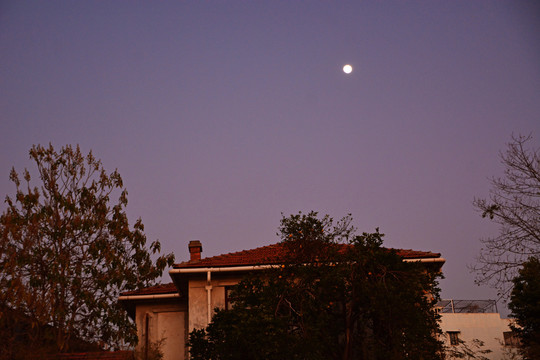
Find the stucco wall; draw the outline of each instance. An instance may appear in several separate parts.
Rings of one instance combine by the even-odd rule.
[[[442,313],[440,325],[445,337],[445,340],[450,347],[447,331],[455,331],[459,332],[459,339],[471,346],[473,338],[485,342],[483,349],[488,349],[493,352],[483,355],[490,359],[503,359],[505,350],[509,351],[513,350],[504,347],[504,332],[510,331],[508,319],[501,319],[499,313]]]
[[[216,308],[225,308],[225,287],[235,285],[241,280],[242,276],[216,274],[212,274],[210,284],[208,284],[207,278],[197,278],[189,280],[188,291],[188,307],[189,311],[188,318],[189,325],[188,326],[189,332],[195,329],[205,328],[208,324],[208,289],[211,294],[210,311],[212,315]]]
[[[136,323],[139,341],[137,347],[137,351],[144,352],[144,347],[149,343],[157,342],[163,339],[161,349],[164,354],[163,360],[182,360],[187,359],[187,350],[185,346],[187,338],[186,326],[187,324],[187,311],[186,304],[177,299],[170,299],[151,302],[142,302],[137,304],[136,313]]]

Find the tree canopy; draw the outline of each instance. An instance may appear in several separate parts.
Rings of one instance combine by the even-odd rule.
[[[140,218],[130,227],[126,213],[127,195],[121,176],[116,170],[109,174],[103,168],[101,162],[90,153],[83,155],[78,147],[66,146],[57,152],[52,145],[45,147],[37,145],[30,150],[30,158],[35,164],[41,185],[32,187],[30,171],[24,170],[22,177],[12,168],[10,178],[16,187],[16,195],[6,197],[7,208],[0,217],[0,320],[4,326],[9,314],[15,314],[29,325],[22,330],[28,349],[50,336],[55,351],[68,351],[74,339],[84,343],[98,344],[103,347],[116,347],[137,341],[135,326],[116,302],[120,291],[150,286],[174,260],[173,254],[159,256],[160,242],[154,241],[148,247],[143,224]],[[0,353],[14,359],[15,354],[10,355],[14,342],[21,339],[21,328],[5,326]]]
[[[189,343],[192,360],[265,359],[441,359],[442,345],[437,336],[440,332],[437,322],[438,316],[433,306],[438,297],[437,273],[428,271],[418,263],[405,262],[396,252],[382,247],[382,235],[378,232],[356,235],[349,216],[335,222],[328,216],[320,217],[314,212],[307,214],[300,213],[282,219],[280,229],[282,241],[288,249],[289,256],[282,264],[264,273],[253,274],[239,283],[231,294],[235,306],[230,310],[217,310],[207,329],[197,329],[191,333]]]
[[[513,281],[514,286],[511,293],[511,299],[509,306],[512,312],[512,316],[516,319],[517,325],[513,329],[520,337],[522,345],[522,352],[526,359],[540,359],[540,258],[532,257],[524,263],[518,274]]]
[[[483,247],[478,258],[478,263],[472,267],[478,273],[477,282],[489,284],[498,288],[501,296],[506,296],[510,293],[512,286],[512,280],[516,275],[522,263],[532,256],[540,256],[540,148],[527,148],[532,136],[519,136],[512,138],[505,152],[500,154],[501,161],[505,168],[503,177],[496,177],[491,179],[491,186],[489,199],[474,199],[474,205],[481,213],[483,217],[487,217],[499,225],[500,229],[498,236],[481,239]]]

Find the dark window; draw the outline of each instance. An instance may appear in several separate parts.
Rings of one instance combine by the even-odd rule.
[[[458,345],[460,344],[459,335],[460,332],[456,331],[449,331],[447,332],[449,337],[450,343],[452,345]]]
[[[225,286],[225,309],[228,310],[232,309],[232,308],[234,305],[234,300],[233,300],[231,295],[233,290],[235,286]]]
[[[504,344],[505,346],[514,347],[519,347],[520,345],[520,340],[518,336],[515,332],[511,331],[506,331],[508,332],[503,332],[504,338]]]

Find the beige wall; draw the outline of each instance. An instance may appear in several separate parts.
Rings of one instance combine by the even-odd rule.
[[[492,351],[491,353],[482,355],[490,359],[504,359],[505,352],[512,351],[512,349],[504,346],[504,338],[503,333],[510,330],[509,323],[510,319],[501,319],[499,313],[442,313],[441,316],[440,326],[444,334],[446,344],[450,346],[447,331],[458,331],[460,340],[464,341],[471,347],[473,338],[485,342],[483,349],[488,349]]]
[[[186,329],[187,323],[187,309],[185,304],[183,304],[177,299],[142,302],[137,304],[136,313],[136,323],[139,341],[137,347],[137,351],[143,354],[145,345],[149,342],[151,343],[163,340],[161,348],[164,354],[163,360],[182,360],[187,359],[187,350],[185,346],[187,335]]]
[[[210,291],[210,313],[213,314],[215,308],[225,308],[225,287],[237,284],[242,277],[234,274],[211,274],[211,281],[207,282],[207,273],[192,276],[188,281],[187,296],[173,299],[158,299],[136,302],[136,323],[139,340],[136,350],[142,353],[147,342],[154,342],[164,339],[162,350],[164,354],[164,360],[181,360],[188,359],[188,351],[186,344],[189,333],[194,329],[205,328],[208,324],[208,291]]]
[[[189,311],[188,318],[188,331],[204,328],[208,325],[208,291],[211,295],[210,306],[210,313],[213,315],[215,308],[225,308],[225,287],[235,285],[241,280],[240,276],[229,275],[225,276],[213,273],[209,284],[206,277],[189,280],[188,291],[188,307]]]

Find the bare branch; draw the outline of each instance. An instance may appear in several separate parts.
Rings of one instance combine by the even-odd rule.
[[[511,280],[516,276],[518,267],[531,256],[540,254],[540,149],[531,149],[526,146],[532,139],[532,135],[527,136],[513,136],[505,152],[500,153],[501,162],[505,167],[504,178],[492,178],[489,199],[475,199],[473,204],[483,217],[487,217],[500,226],[499,236],[481,239],[483,247],[480,254],[477,258],[477,264],[471,267],[477,272],[477,283],[488,284],[498,288],[501,296],[507,298],[512,286]]]

